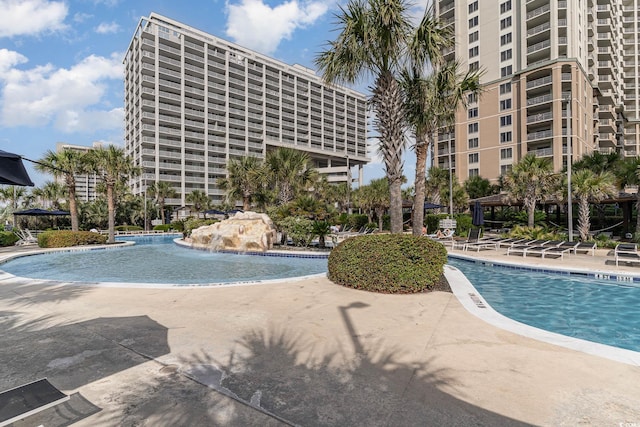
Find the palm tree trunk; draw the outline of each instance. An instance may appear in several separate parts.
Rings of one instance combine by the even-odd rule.
[[[587,197],[581,197],[578,201],[578,229],[580,236],[581,240],[585,241],[588,240],[590,227],[590,222],[589,205]]]
[[[161,220],[163,225],[165,224],[165,220],[164,203],[164,198],[160,198],[158,201],[159,209],[160,207],[160,212]]]
[[[405,142],[403,124],[403,103],[399,85],[394,75],[389,70],[380,74],[375,83],[371,100],[377,117],[374,123],[374,129],[380,134],[380,152],[383,158],[386,170],[386,175],[389,183],[390,199],[390,209],[389,207],[391,233],[401,233],[403,225],[402,208],[402,194],[401,190],[402,180],[402,155]]]
[[[107,193],[108,215],[108,243],[115,243],[115,212],[114,189],[114,185],[107,182],[106,187]]]
[[[78,215],[78,211],[76,199],[75,186],[73,187],[69,187],[68,192],[69,190],[69,205],[71,220],[71,225],[72,231],[78,231],[79,227]]]
[[[636,211],[637,215],[636,228],[636,233],[640,233],[640,192],[638,192],[636,198]]]
[[[415,184],[414,182],[415,191],[413,207],[413,218],[412,231],[414,236],[420,236],[422,232],[424,220],[425,184],[427,155],[429,146],[427,142],[416,136],[415,154],[416,152],[416,161]]]

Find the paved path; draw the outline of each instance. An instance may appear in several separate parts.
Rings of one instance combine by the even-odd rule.
[[[440,292],[416,295],[384,295],[346,289],[322,277],[263,285],[194,289],[124,289],[77,286],[14,278],[0,272],[0,391],[44,376],[62,390],[73,395],[70,402],[17,425],[60,425],[95,426],[327,425],[344,426],[498,426],[503,425],[596,426],[640,425],[640,368],[527,338],[485,323],[467,311],[453,294]],[[565,258],[564,264],[607,266],[601,253],[595,258],[579,255]],[[505,258],[499,251],[482,251],[474,256]]]

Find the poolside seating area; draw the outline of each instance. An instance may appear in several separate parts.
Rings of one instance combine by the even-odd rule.
[[[640,254],[638,250],[637,244],[633,243],[622,243],[618,244],[614,250],[614,255],[615,265],[617,266],[621,263],[640,263]]]

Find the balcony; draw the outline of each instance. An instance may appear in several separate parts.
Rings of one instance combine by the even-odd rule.
[[[551,112],[544,112],[546,113],[541,113],[533,115],[527,116],[527,124],[539,123],[541,122],[548,121],[553,119],[553,113]]]

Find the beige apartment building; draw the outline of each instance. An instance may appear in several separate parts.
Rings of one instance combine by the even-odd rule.
[[[96,184],[100,181],[95,173],[89,173],[87,174],[79,174],[75,176],[76,184],[76,197],[78,201],[86,202],[95,200],[97,195],[95,190]],[[94,142],[91,146],[75,145],[62,142],[58,142],[56,145],[56,153],[66,149],[78,151],[85,153],[92,149],[98,149],[103,147],[102,142]],[[56,181],[64,185],[66,180],[63,176],[59,176]]]
[[[125,136],[126,152],[144,172],[131,183],[134,194],[142,194],[152,182],[169,182],[178,193],[178,198],[167,200],[167,205],[184,206],[186,196],[194,190],[201,190],[207,193],[215,205],[225,201],[225,193],[217,185],[218,179],[226,177],[228,161],[250,155],[263,159],[267,152],[278,147],[291,147],[308,153],[315,168],[332,182],[362,181],[362,166],[370,161],[367,155],[367,103],[364,95],[347,88],[325,84],[314,71],[299,65],[289,65],[157,14],[153,14],[140,20],[125,57]]]
[[[562,170],[570,151],[573,161],[595,150],[605,153],[618,152],[623,156],[637,156],[640,152],[638,78],[640,0],[473,0],[436,0],[435,6],[438,17],[455,31],[456,46],[445,53],[450,59],[457,58],[467,67],[482,69],[484,90],[479,99],[470,98],[468,107],[458,112],[453,133],[440,132],[433,164],[445,168],[449,168],[449,158],[460,182],[476,174],[494,181],[527,153],[552,159],[556,171]]]

